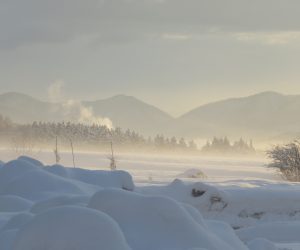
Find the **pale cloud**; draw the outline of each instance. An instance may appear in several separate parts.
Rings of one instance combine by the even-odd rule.
[[[0,92],[16,91],[47,99],[45,92],[48,87],[48,99],[55,101],[66,100],[65,94],[77,100],[96,100],[119,94],[133,95],[175,114],[185,111],[201,103],[225,97],[235,96],[267,90],[284,91],[288,89],[292,93],[300,92],[299,54],[300,46],[299,34],[300,30],[300,0],[136,0],[0,0]],[[68,82],[56,81],[50,88],[48,83],[60,78]],[[87,107],[87,111],[83,117],[88,117],[94,112]]]
[[[191,39],[192,37],[189,35],[177,33],[165,33],[161,35],[162,39],[171,40],[177,40],[182,41]]]
[[[166,34],[166,39],[183,40],[188,38],[184,34],[188,33],[192,35],[211,29],[227,32],[286,32],[291,30],[300,31],[300,17],[299,13],[300,0],[253,0],[249,1],[233,0],[222,1],[218,0],[203,1],[187,0],[113,0],[47,0],[43,1],[33,0],[24,1],[18,0],[1,0],[0,5],[0,48],[16,48],[23,45],[39,43],[66,43],[82,37],[98,37],[106,42],[113,41],[126,42],[142,38],[151,38],[146,34]],[[279,42],[279,38],[274,38],[269,41]]]
[[[298,42],[300,41],[300,31],[287,31],[283,32],[246,32],[236,33],[232,35],[238,40],[243,42],[256,43],[260,43],[268,45],[287,45],[291,43]]]

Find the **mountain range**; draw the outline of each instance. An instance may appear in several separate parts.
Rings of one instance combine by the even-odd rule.
[[[285,95],[274,92],[265,92],[245,97],[228,99],[200,106],[179,117],[173,117],[165,112],[134,97],[122,95],[115,96],[110,98],[94,101],[86,101],[79,103],[54,103],[41,101],[30,96],[19,93],[7,93],[0,95],[0,114],[8,117],[18,123],[30,123],[34,121],[56,121],[69,120],[73,121],[80,118],[82,111],[89,111],[89,116],[108,118],[111,120],[114,126],[118,126],[124,129],[133,129],[141,133],[148,135],[153,135],[158,133],[195,138],[208,138],[212,136],[240,136],[272,138],[297,137],[300,133],[300,95]],[[80,112],[74,114],[77,108],[81,110]]]

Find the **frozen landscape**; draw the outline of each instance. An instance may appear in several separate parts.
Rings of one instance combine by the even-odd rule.
[[[102,0],[0,0],[0,250],[300,250],[300,83],[300,0]]]
[[[0,183],[0,250],[7,250],[130,250],[194,250],[198,249],[215,250],[269,250],[282,249],[289,250],[300,249],[300,185],[283,181],[274,169],[266,168],[266,159],[244,159],[189,157],[137,156],[124,154],[117,157],[118,170],[109,172],[109,161],[105,154],[85,153],[76,154],[76,168],[72,168],[72,156],[67,153],[62,153],[62,165],[53,165],[53,152],[38,152],[32,158],[24,157],[17,158],[9,151],[1,150]]]

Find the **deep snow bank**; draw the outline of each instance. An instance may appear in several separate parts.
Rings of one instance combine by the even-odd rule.
[[[300,222],[298,221],[294,221],[296,222],[271,222],[242,229],[236,231],[238,235],[243,241],[248,242],[256,238],[264,238],[269,240],[272,241],[280,243],[291,242],[299,242]]]
[[[72,169],[57,165],[44,167],[42,163],[34,159],[27,157],[21,157],[16,160],[11,161],[3,165],[0,169],[0,195],[12,195],[31,200],[42,200],[47,197],[51,197],[63,194],[72,195],[90,195],[103,187],[112,187],[121,188],[129,190],[133,190],[134,186],[131,175],[123,171],[94,171],[79,169]]]
[[[209,183],[197,182],[195,183],[191,182],[185,183],[180,180],[174,180],[170,185],[148,186],[139,188],[138,192],[149,195],[163,195],[184,203],[189,204],[198,209],[205,218],[210,219],[223,221],[229,224],[236,229],[253,226],[271,221],[289,221],[300,220],[300,185],[294,183],[276,182],[270,182],[255,180],[240,184],[235,184],[229,187],[217,187]],[[238,185],[245,185],[248,187],[242,186]]]
[[[223,211],[228,205],[228,195],[227,193],[212,186],[201,182],[186,184],[182,181],[176,178],[171,184],[164,186],[149,186],[141,188],[139,191],[144,194],[157,195],[163,195],[174,199],[180,202],[186,203],[191,205],[197,208],[200,212],[213,211]]]
[[[135,193],[115,189],[101,190],[90,199],[89,207],[102,211],[112,217],[120,226],[129,244],[133,250],[163,250],[168,249],[185,250],[195,248],[202,248],[212,250],[229,249],[238,249],[220,239],[207,227],[197,223],[185,208],[174,200],[165,197],[153,196],[146,196]],[[235,241],[239,241],[236,236]]]
[[[4,225],[1,229],[0,231],[3,231],[16,230],[20,228],[25,224],[31,220],[34,216],[33,214],[26,212],[24,213],[19,213],[11,217]]]
[[[8,231],[4,231],[0,232],[0,249],[3,250],[11,250],[12,246],[13,243],[16,235],[17,234],[17,230],[6,230]]]
[[[151,186],[135,188],[132,178],[129,174],[123,171],[111,171],[87,170],[76,168],[67,168],[59,165],[45,166],[37,160],[27,157],[21,157],[16,160],[3,164],[0,168],[0,250],[7,250],[63,250],[97,250],[101,249],[110,250],[204,250],[248,250],[228,224],[218,221],[208,221],[202,217],[202,212],[205,218],[223,216],[233,211],[232,206],[236,207],[241,194],[233,195],[229,192],[208,184],[200,183],[187,183],[177,180],[166,186]],[[244,241],[249,242],[252,238]]]
[[[27,200],[17,196],[11,195],[0,195],[0,212],[17,212],[29,210],[33,204],[31,201]]]
[[[258,238],[253,240],[248,243],[248,246],[250,250],[279,250],[272,242],[263,238]],[[282,249],[285,250],[289,250],[287,249]]]
[[[53,174],[66,178],[80,181],[86,183],[103,187],[111,187],[120,188],[128,190],[134,190],[134,184],[132,178],[130,174],[124,171],[120,171],[118,170],[114,171],[96,170],[91,170],[76,168],[68,168],[58,165],[51,166],[46,166],[45,170]]]
[[[31,213],[36,214],[44,212],[52,208],[63,206],[71,205],[74,206],[85,206],[89,203],[90,196],[74,195],[61,195],[63,196],[59,196],[38,202],[35,203],[32,207],[30,211]]]
[[[110,217],[103,213],[98,211],[86,208],[72,207],[71,206],[52,209],[35,217],[19,231],[13,244],[12,250],[32,250],[36,249],[43,250],[95,250],[103,249],[108,250],[128,250],[130,249],[118,225]]]

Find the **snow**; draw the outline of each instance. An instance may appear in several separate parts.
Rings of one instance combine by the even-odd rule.
[[[19,212],[29,210],[33,204],[31,201],[27,200],[17,196],[9,195],[0,195],[0,212]]]
[[[71,205],[76,206],[86,206],[89,201],[90,197],[87,195],[63,195],[45,200],[39,201],[41,202],[36,202],[32,207],[30,211],[31,213],[36,214],[44,212],[52,208],[63,206]]]
[[[300,184],[282,181],[274,170],[266,168],[264,159],[216,159],[193,157],[175,157],[119,155],[117,171],[107,171],[108,162],[105,155],[79,153],[77,165],[83,168],[70,168],[72,161],[68,154],[62,153],[62,165],[52,165],[49,153],[41,152],[35,158],[19,157],[15,160],[0,150],[0,157],[6,162],[0,163],[0,250],[33,250],[37,249],[66,250],[99,249],[154,250],[264,250],[300,250]],[[206,174],[206,178],[193,178],[199,170]]]
[[[232,228],[226,223],[218,221],[211,220],[207,220],[206,223],[211,230],[221,239],[228,244],[234,249],[244,250],[247,249],[245,245],[239,240],[241,239],[237,239],[237,236]]]
[[[6,230],[8,231],[4,231],[0,232],[0,249],[3,250],[11,250],[12,248],[13,243],[15,239],[16,233],[17,235],[17,230]]]
[[[185,209],[185,208],[175,201],[169,198],[157,196],[146,196],[136,193],[113,189],[103,190],[95,194],[90,200],[89,207],[96,209],[105,213],[112,217],[120,226],[133,250],[150,250],[155,249],[159,250],[168,249],[185,250],[191,248],[205,248],[213,250],[222,249],[234,250],[231,246],[220,239],[206,227],[196,222]],[[238,241],[237,236],[234,240]]]
[[[207,184],[198,182],[192,183],[187,184],[180,180],[176,178],[171,184],[163,186],[146,186],[139,189],[140,193],[149,194],[164,195],[172,198],[180,202],[186,203],[191,205],[195,207],[200,211],[221,211],[225,209],[228,204],[228,196],[225,192]]]
[[[26,212],[24,213],[20,213],[16,215],[11,217],[7,222],[1,229],[3,231],[14,230],[21,229],[19,228],[28,222],[34,217],[31,213]]]
[[[100,247],[107,250],[128,250],[130,249],[118,225],[110,217],[103,213],[92,209],[67,206],[56,208],[36,216],[18,232],[13,244],[12,250],[33,250],[37,249],[50,250],[54,249],[57,250],[99,250]]]
[[[41,162],[35,160],[28,157],[21,157],[16,160],[11,161],[3,165],[0,171],[0,195],[13,195],[21,197],[25,199],[34,200],[40,200],[46,197],[54,197],[61,193],[72,195],[84,195],[95,192],[103,187],[112,187],[123,188],[129,190],[133,190],[134,186],[131,175],[123,171],[114,171],[112,172],[100,170],[94,171],[82,169],[72,169],[63,167],[58,165],[44,167]]]
[[[32,158],[31,157],[22,155],[23,156],[18,157],[17,161],[18,160],[25,161],[35,166],[42,167],[44,166],[42,162]]]
[[[250,250],[278,250],[278,249],[272,242],[262,238],[258,238],[254,240],[253,240],[248,243],[248,246]]]
[[[300,221],[282,221],[280,222],[273,222],[265,223],[261,225],[258,225],[238,230],[237,231],[238,236],[244,241],[250,241],[256,238],[263,238],[280,243],[290,242],[294,242],[294,243],[299,241],[300,223]]]
[[[190,169],[186,170],[183,174],[178,175],[178,178],[192,178],[205,179],[207,177],[200,169],[196,169],[192,168],[194,169]]]
[[[68,168],[58,165],[51,166],[46,166],[45,170],[51,173],[62,177],[80,181],[86,183],[103,187],[115,187],[122,188],[128,190],[134,190],[134,184],[131,175],[124,171],[115,171],[93,170],[94,171],[84,169],[74,168]]]

